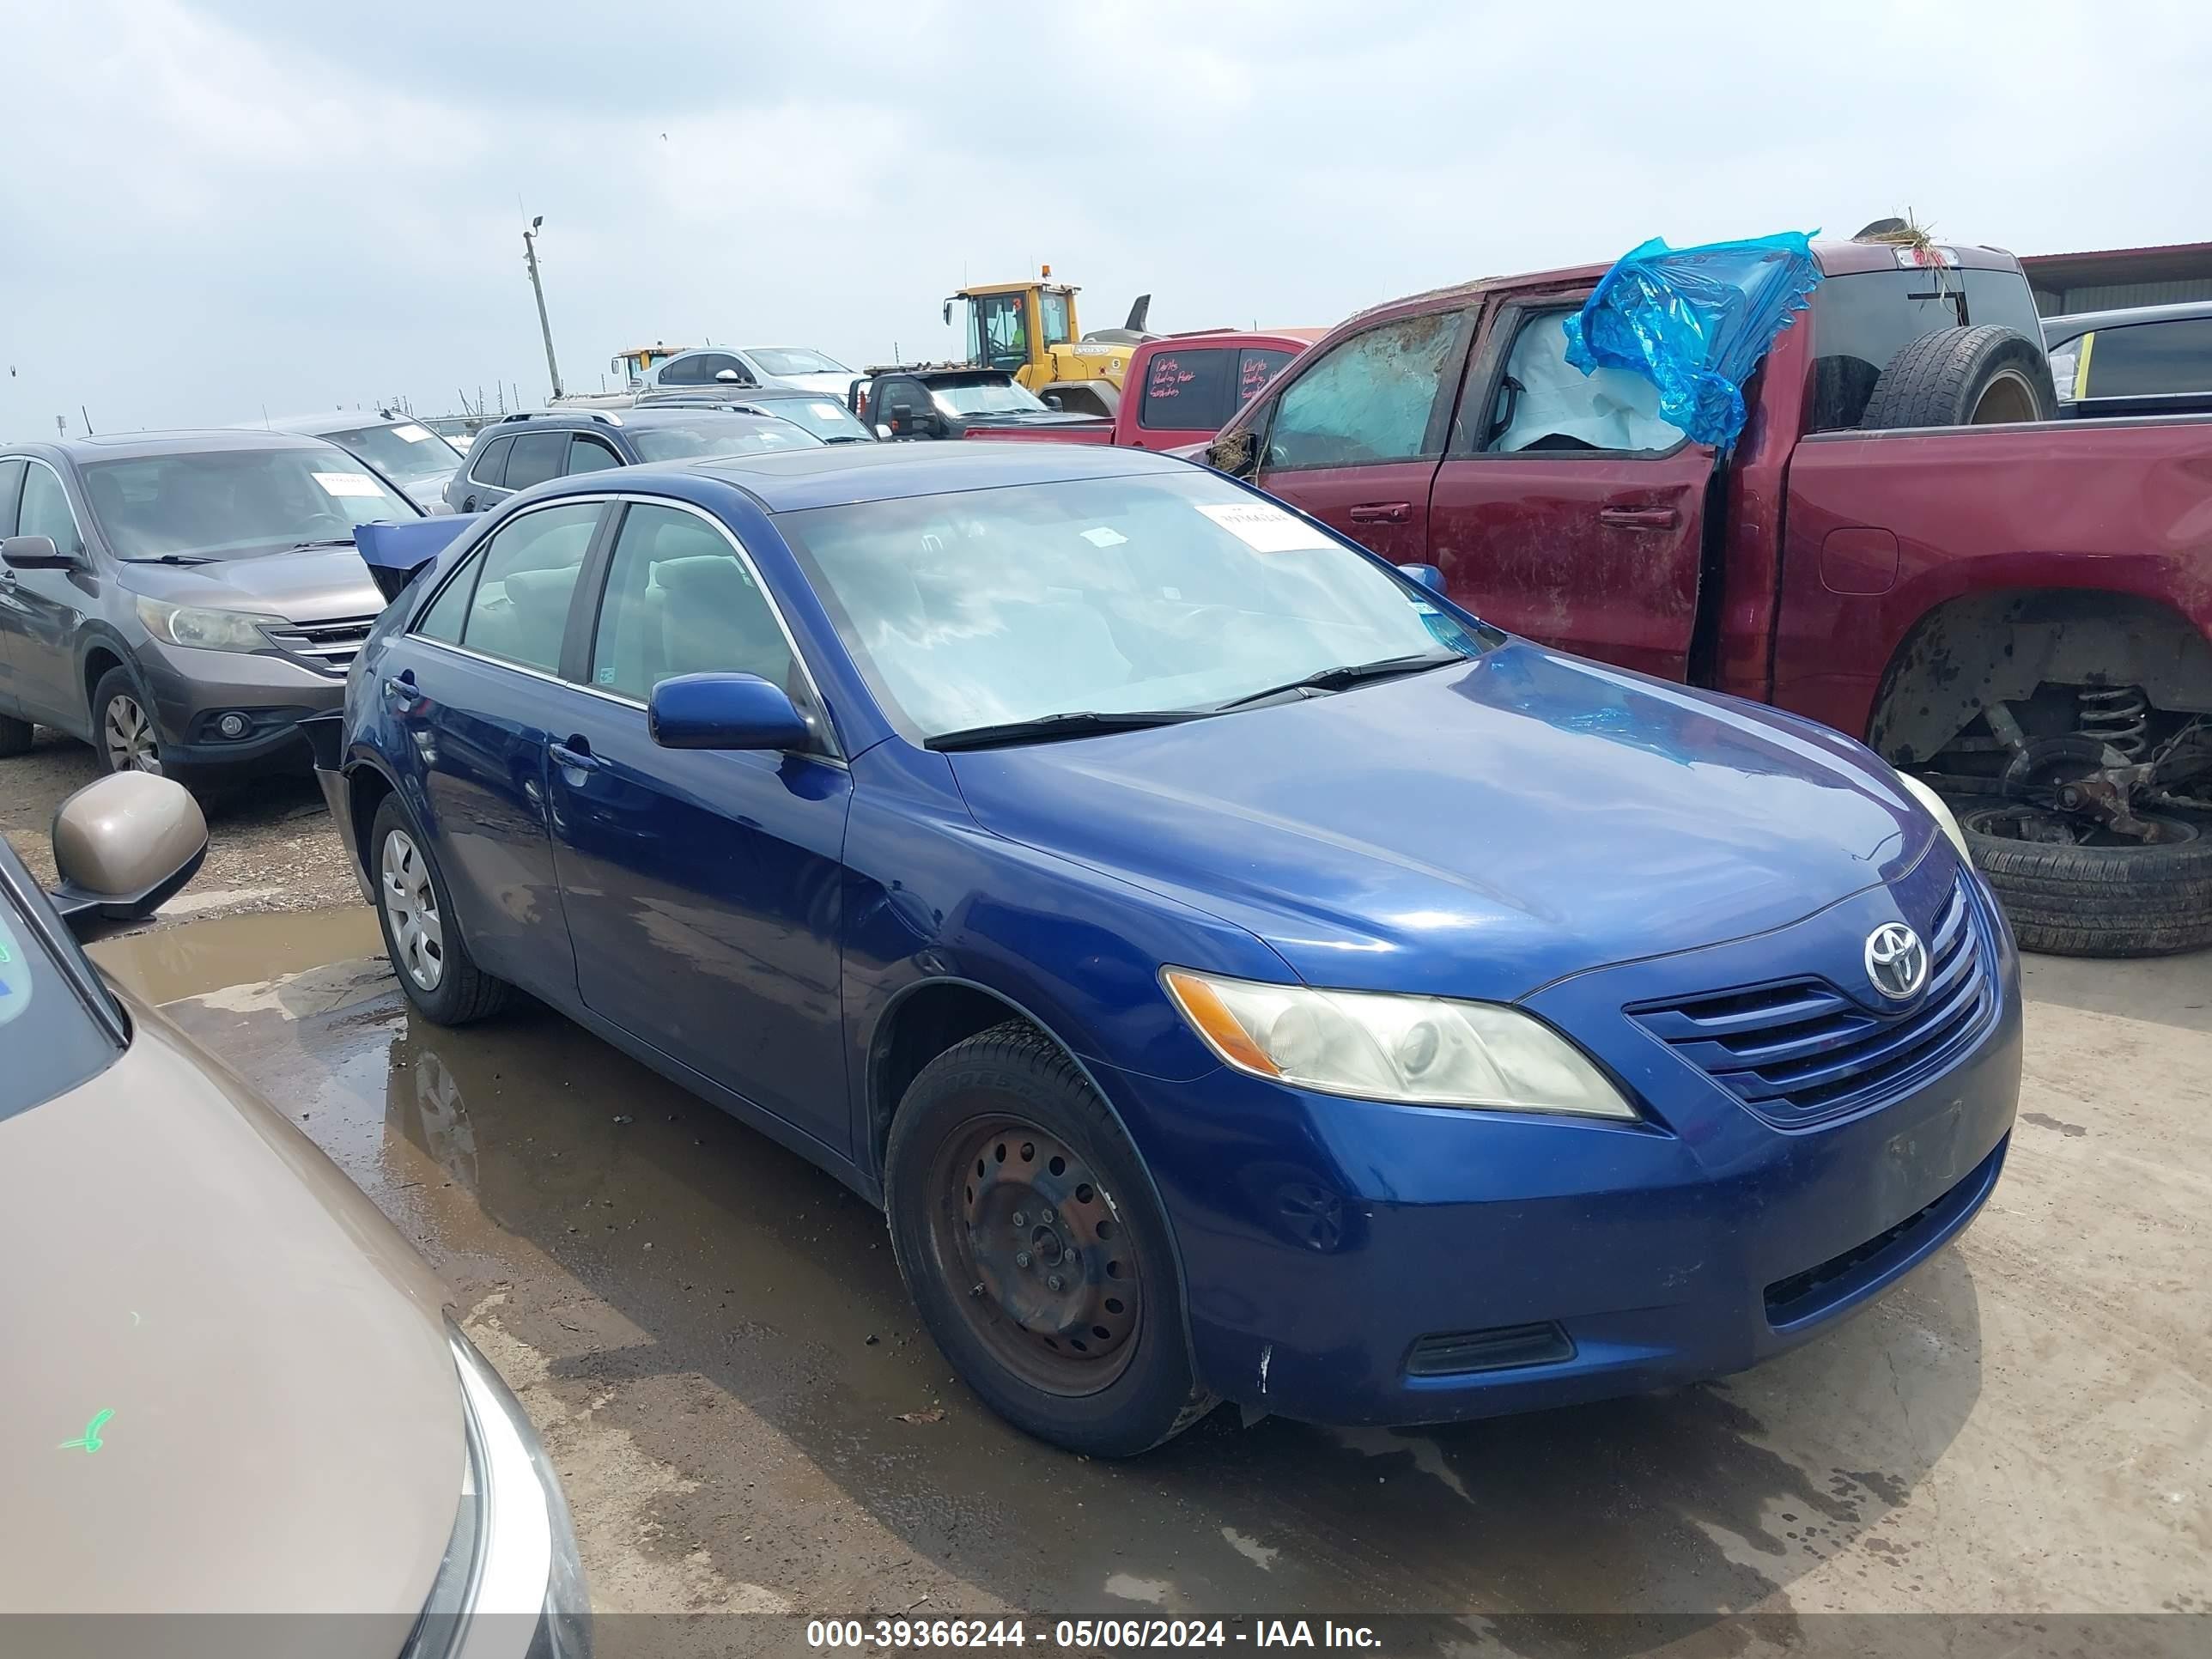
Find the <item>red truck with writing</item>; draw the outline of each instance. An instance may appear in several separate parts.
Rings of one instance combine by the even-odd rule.
[[[1117,412],[1083,422],[1064,422],[1047,426],[991,425],[988,420],[969,424],[963,436],[990,441],[1080,442],[1163,450],[1203,442],[1325,331],[1300,329],[1258,331],[1215,331],[1155,338],[1140,343],[1133,349]]]
[[[2016,260],[2002,250],[1816,241],[1823,279],[1745,387],[1748,422],[1728,453],[1691,441],[1660,417],[1650,383],[1620,369],[1585,375],[1565,363],[1564,322],[1592,293],[1601,266],[1486,280],[1376,307],[1331,331],[1230,421],[1204,456],[1401,564],[1434,567],[1448,595],[1499,627],[1630,670],[1771,703],[1856,737],[1951,798],[1974,854],[2030,948],[2095,955],[2153,954],[2212,942],[2212,416],[2058,421],[2033,298]]]

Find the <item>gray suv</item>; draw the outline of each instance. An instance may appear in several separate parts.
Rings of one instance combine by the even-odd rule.
[[[356,524],[422,516],[400,489],[368,464],[319,439],[265,433],[216,431],[100,437],[0,447],[0,757],[27,750],[35,722],[92,743],[105,770],[182,773],[305,759],[300,720],[342,706],[344,672],[384,601],[353,544]]]

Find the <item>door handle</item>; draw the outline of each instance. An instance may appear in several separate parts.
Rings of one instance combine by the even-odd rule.
[[[564,742],[557,741],[549,743],[548,753],[556,763],[565,768],[587,772],[602,769],[605,763],[591,751],[587,740],[580,736],[573,735]]]
[[[1409,521],[1412,514],[1411,503],[1399,501],[1395,502],[1365,503],[1350,507],[1347,516],[1354,523],[1384,523],[1402,524]]]
[[[1607,526],[1634,530],[1663,531],[1675,528],[1680,521],[1679,511],[1670,507],[1648,507],[1610,506],[1601,508],[1597,515],[1600,522]]]

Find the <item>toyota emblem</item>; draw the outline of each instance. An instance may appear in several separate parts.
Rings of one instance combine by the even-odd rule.
[[[1929,963],[1927,949],[1915,930],[1902,922],[1888,922],[1875,929],[1867,939],[1864,954],[1865,967],[1872,984],[1884,997],[1895,1001],[1907,1000],[1922,991],[1929,975]]]

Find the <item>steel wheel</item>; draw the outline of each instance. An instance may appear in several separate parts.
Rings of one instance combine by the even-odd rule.
[[[392,829],[384,838],[380,860],[380,895],[399,968],[424,994],[435,992],[443,977],[445,963],[442,924],[427,860],[407,832]]]
[[[112,695],[106,704],[102,723],[102,742],[110,771],[134,770],[160,775],[162,770],[157,739],[152,725],[137,698],[126,691]]]
[[[1970,418],[1970,424],[2013,423],[2035,422],[2044,417],[2037,392],[2024,374],[2009,368],[1994,375],[1982,392]]]
[[[1113,1200],[1081,1155],[1060,1139],[1020,1119],[994,1117],[948,1138],[932,1175],[941,1200],[932,1206],[934,1253],[953,1282],[969,1292],[955,1299],[963,1318],[999,1362],[1035,1388],[1067,1398],[1094,1394],[1113,1384],[1130,1364],[1145,1303],[1144,1274],[1133,1237],[1123,1228]]]

